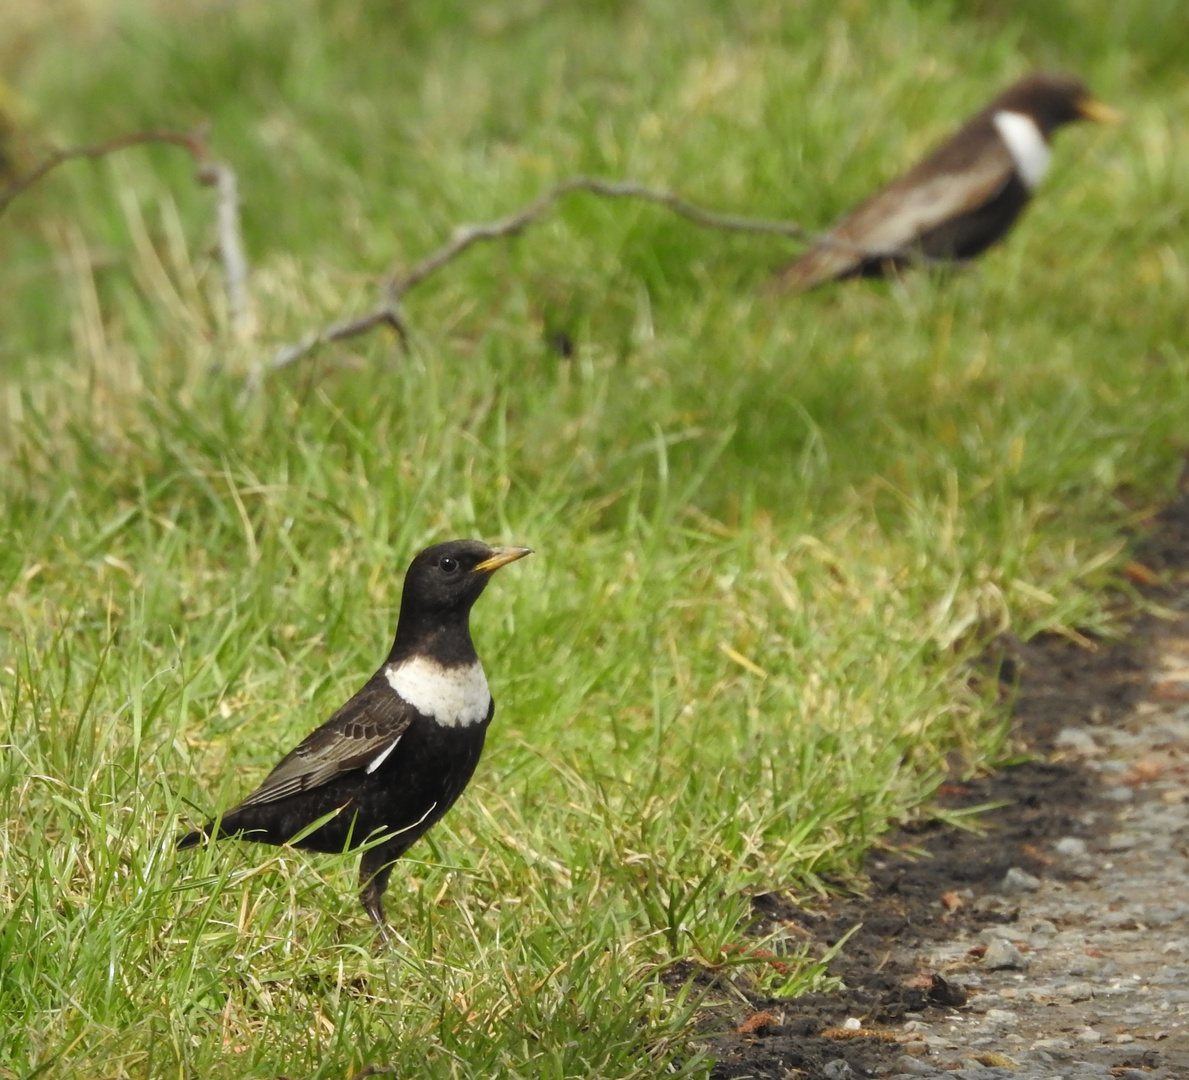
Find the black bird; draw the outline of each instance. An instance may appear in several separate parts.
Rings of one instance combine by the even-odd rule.
[[[776,285],[781,291],[805,291],[830,280],[859,276],[880,276],[913,260],[966,260],[975,257],[1004,236],[1015,222],[1048,168],[1050,156],[1049,140],[1056,129],[1079,118],[1117,124],[1121,115],[1093,97],[1084,84],[1074,78],[1044,73],[1028,76],[1006,89],[945,143],[842,220],[825,237],[778,274]]]
[[[361,902],[385,935],[382,899],[395,861],[449,810],[468,783],[479,760],[494,709],[486,678],[469,633],[469,613],[495,570],[532,552],[522,547],[494,548],[476,540],[454,540],[427,548],[415,557],[406,574],[395,640],[386,662],[346,704],[283,759],[256,790],[219,818],[179,839],[178,848],[196,847],[206,836],[242,838],[275,845],[290,843],[309,850],[338,853],[383,836],[387,838],[363,853],[360,866]],[[293,838],[328,814],[331,818],[298,841]]]

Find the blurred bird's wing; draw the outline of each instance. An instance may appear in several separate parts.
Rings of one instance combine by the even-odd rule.
[[[378,766],[394,748],[417,714],[416,710],[391,688],[382,675],[377,674],[327,721],[278,763],[261,785],[228,814],[243,807],[272,802],[327,784],[343,773]]]
[[[974,145],[953,139],[858,207],[818,243],[778,274],[777,288],[798,292],[858,270],[862,263],[911,253],[913,242],[948,220],[972,211],[987,203],[1013,179],[1015,165],[1009,150],[1000,137],[977,141]]]

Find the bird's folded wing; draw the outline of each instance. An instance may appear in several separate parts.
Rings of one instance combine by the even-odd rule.
[[[324,785],[343,773],[364,768],[378,757],[390,751],[409,726],[416,713],[384,680],[374,677],[323,725],[313,732],[278,764],[260,786],[243,800],[236,808],[271,802]]]
[[[927,177],[914,177],[915,169],[859,208],[836,229],[832,235],[874,254],[893,253],[903,249],[925,233],[951,219],[976,209],[990,200],[1010,181],[1013,171],[1011,156],[1004,150],[1003,154],[987,153],[959,172],[946,172]]]
[[[976,158],[949,162],[936,155],[928,159],[870,198],[841,222],[821,241],[780,273],[781,286],[797,292],[856,270],[865,260],[908,253],[916,239],[948,220],[975,209],[993,198],[1012,179],[1013,161],[1005,146],[995,143]]]

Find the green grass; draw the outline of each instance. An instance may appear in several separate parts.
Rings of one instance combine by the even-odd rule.
[[[43,18],[0,54],[31,129],[67,144],[210,118],[213,148],[239,175],[260,331],[250,344],[228,339],[211,243],[211,200],[177,150],[144,149],[62,168],[0,217],[0,1077],[337,1077],[388,1064],[402,1076],[627,1077],[707,1070],[678,960],[723,966],[761,993],[794,994],[821,983],[820,953],[803,953],[790,976],[756,955],[744,921],[750,894],[782,887],[808,899],[857,877],[863,852],[891,823],[921,813],[948,760],[981,768],[1004,750],[1001,705],[971,685],[968,662],[996,632],[1109,632],[1121,540],[1168,493],[1186,445],[1185,228],[1189,167],[1175,124],[1189,100],[1176,43],[1189,28],[1181,5],[1044,4],[838,3],[317,3],[153,6],[111,1],[68,32]],[[293,366],[245,402],[242,377],[277,346],[371,302],[374,281],[434,249],[457,223],[499,217],[572,172],[634,178],[718,208],[823,226],[1018,74],[1037,65],[1075,70],[1130,117],[1124,129],[1062,131],[1052,176],[1010,241],[969,272],[848,285],[781,302],[759,290],[791,245],[700,230],[655,208],[577,195],[520,239],[468,252],[410,295],[411,353],[376,334]],[[235,799],[349,694],[386,654],[406,562],[424,543],[462,534],[534,546],[538,555],[501,573],[474,613],[475,635],[499,707],[482,765],[462,801],[395,874],[387,905],[400,944],[380,953],[355,897],[355,861],[233,844],[175,855],[175,834]],[[568,361],[546,345],[557,329],[577,343]],[[765,946],[797,956],[798,938]]]

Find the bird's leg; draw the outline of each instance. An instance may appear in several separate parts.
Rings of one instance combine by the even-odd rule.
[[[379,928],[381,938],[387,943],[388,937],[382,900],[395,862],[380,846],[365,852],[362,857],[360,867],[360,881],[362,888],[360,899],[365,910]]]

